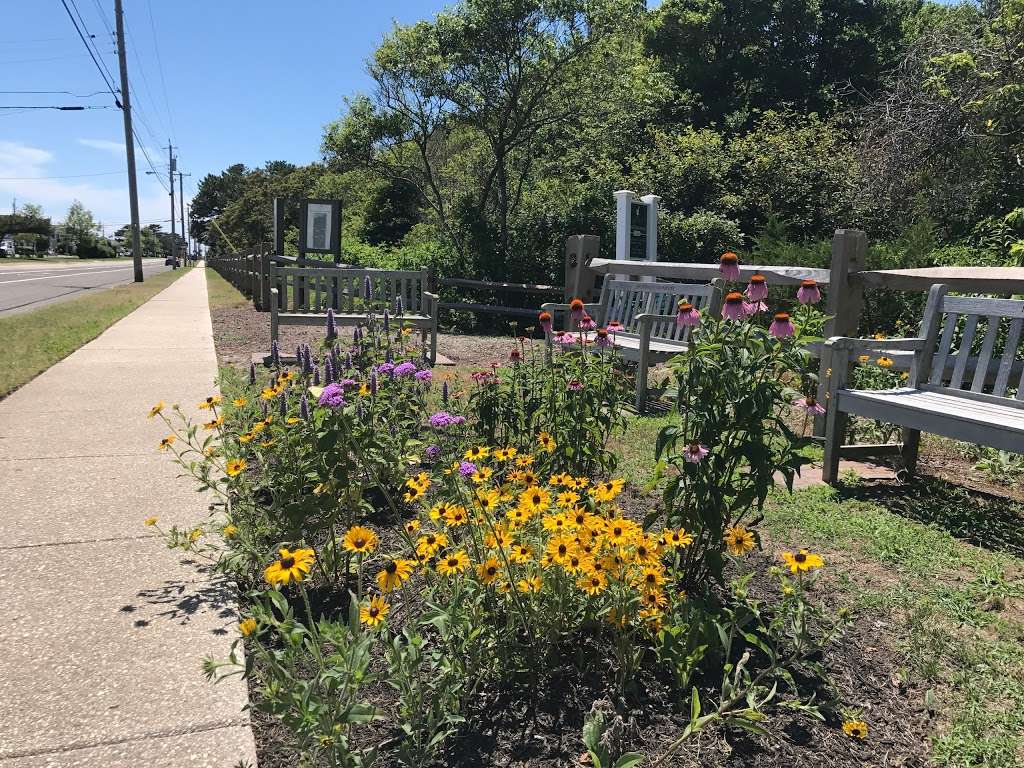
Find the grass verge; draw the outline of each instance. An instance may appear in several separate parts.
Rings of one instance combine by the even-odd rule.
[[[206,269],[209,308],[214,309],[246,306],[249,302],[244,295],[212,269]]]
[[[833,570],[832,585],[854,609],[874,616],[888,629],[904,655],[905,669],[900,675],[925,690],[923,703],[935,720],[930,737],[933,763],[953,767],[981,765],[993,768],[1020,766],[1024,760],[1024,657],[1019,650],[1024,639],[1024,561],[1004,551],[993,551],[961,542],[937,524],[924,524],[889,512],[890,505],[843,497],[831,489],[817,488],[790,494],[776,494],[767,511],[764,526],[771,540],[782,544],[807,545],[823,551]],[[936,500],[920,499],[929,506]]]
[[[46,306],[34,311],[0,318],[0,338],[6,339],[8,363],[0,372],[0,398],[4,397],[96,337],[114,323],[128,314],[188,271],[188,269],[164,272],[148,277],[143,284],[132,283],[90,293],[80,298]]]

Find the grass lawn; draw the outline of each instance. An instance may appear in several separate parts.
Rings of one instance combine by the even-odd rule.
[[[143,284],[132,283],[90,293],[82,297],[46,306],[34,311],[0,318],[0,338],[6,339],[9,363],[0,373],[0,398],[7,395],[91,340],[184,274],[187,268],[148,276]]]

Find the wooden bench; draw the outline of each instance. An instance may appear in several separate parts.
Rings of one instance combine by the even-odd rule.
[[[614,336],[615,345],[625,360],[638,363],[635,404],[638,411],[643,413],[646,403],[649,366],[663,362],[687,349],[691,327],[676,325],[677,302],[685,299],[705,315],[713,315],[721,309],[721,285],[718,279],[709,284],[663,283],[605,279],[598,303],[585,304],[585,310],[601,328],[616,321],[623,326]],[[565,330],[576,330],[568,327],[569,304],[544,303],[541,308],[552,313],[563,313],[566,318]],[[550,348],[552,341],[550,333],[547,342]]]
[[[921,431],[1011,452],[1024,453],[1024,361],[1019,359],[1024,326],[1024,300],[947,296],[947,285],[934,285],[930,292],[918,338],[874,340],[834,337],[824,347],[831,366],[825,436],[823,479],[833,485],[837,480],[839,461],[842,455],[861,456],[873,453],[901,453],[908,472],[915,471]],[[845,388],[853,355],[907,354],[914,353],[906,387],[882,391],[853,390]],[[883,446],[842,446],[847,416],[855,415],[903,426],[902,444]],[[1015,397],[1007,390],[1015,386]]]
[[[379,316],[388,308],[394,326],[410,326],[419,330],[432,365],[437,359],[437,296],[428,291],[430,277],[427,269],[398,271],[348,268],[282,267],[272,266],[270,270],[271,292],[271,341],[277,341],[281,325],[325,325],[327,308],[334,308],[337,326],[355,326],[366,322],[368,312],[373,311]],[[396,301],[402,299],[403,313],[400,318],[395,316]],[[365,295],[367,280],[370,288],[370,296]]]

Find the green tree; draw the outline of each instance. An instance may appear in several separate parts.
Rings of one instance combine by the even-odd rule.
[[[72,241],[81,242],[92,236],[99,229],[92,214],[79,200],[74,200],[68,210],[65,220],[65,228]]]

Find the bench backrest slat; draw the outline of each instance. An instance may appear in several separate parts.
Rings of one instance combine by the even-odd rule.
[[[280,308],[298,313],[324,313],[328,307],[333,307],[335,311],[349,313],[365,311],[370,303],[378,312],[386,307],[393,315],[397,298],[401,296],[404,312],[420,314],[425,306],[422,294],[428,287],[428,270],[387,270],[328,267],[279,267],[272,264],[270,280],[279,290]],[[367,301],[365,285],[367,277],[371,285],[372,301]]]
[[[1024,300],[977,297],[953,297],[942,295],[936,316],[930,320],[933,336],[943,315],[943,331],[930,361],[927,389],[939,389],[946,392],[969,392],[980,397],[1006,400],[1008,387],[1013,383],[1017,384],[1016,398],[1024,401],[1024,363],[1021,346],[1024,336]]]
[[[677,326],[674,319],[679,301],[685,298],[703,313],[707,312],[715,287],[708,284],[657,283],[621,280],[606,280],[602,288],[600,303],[602,307],[602,318],[594,318],[605,325],[617,320],[622,325],[625,331],[635,333],[640,329],[635,317],[640,314],[649,314],[671,316],[671,320],[653,322],[651,337],[657,339],[684,342],[688,339],[690,328]]]

